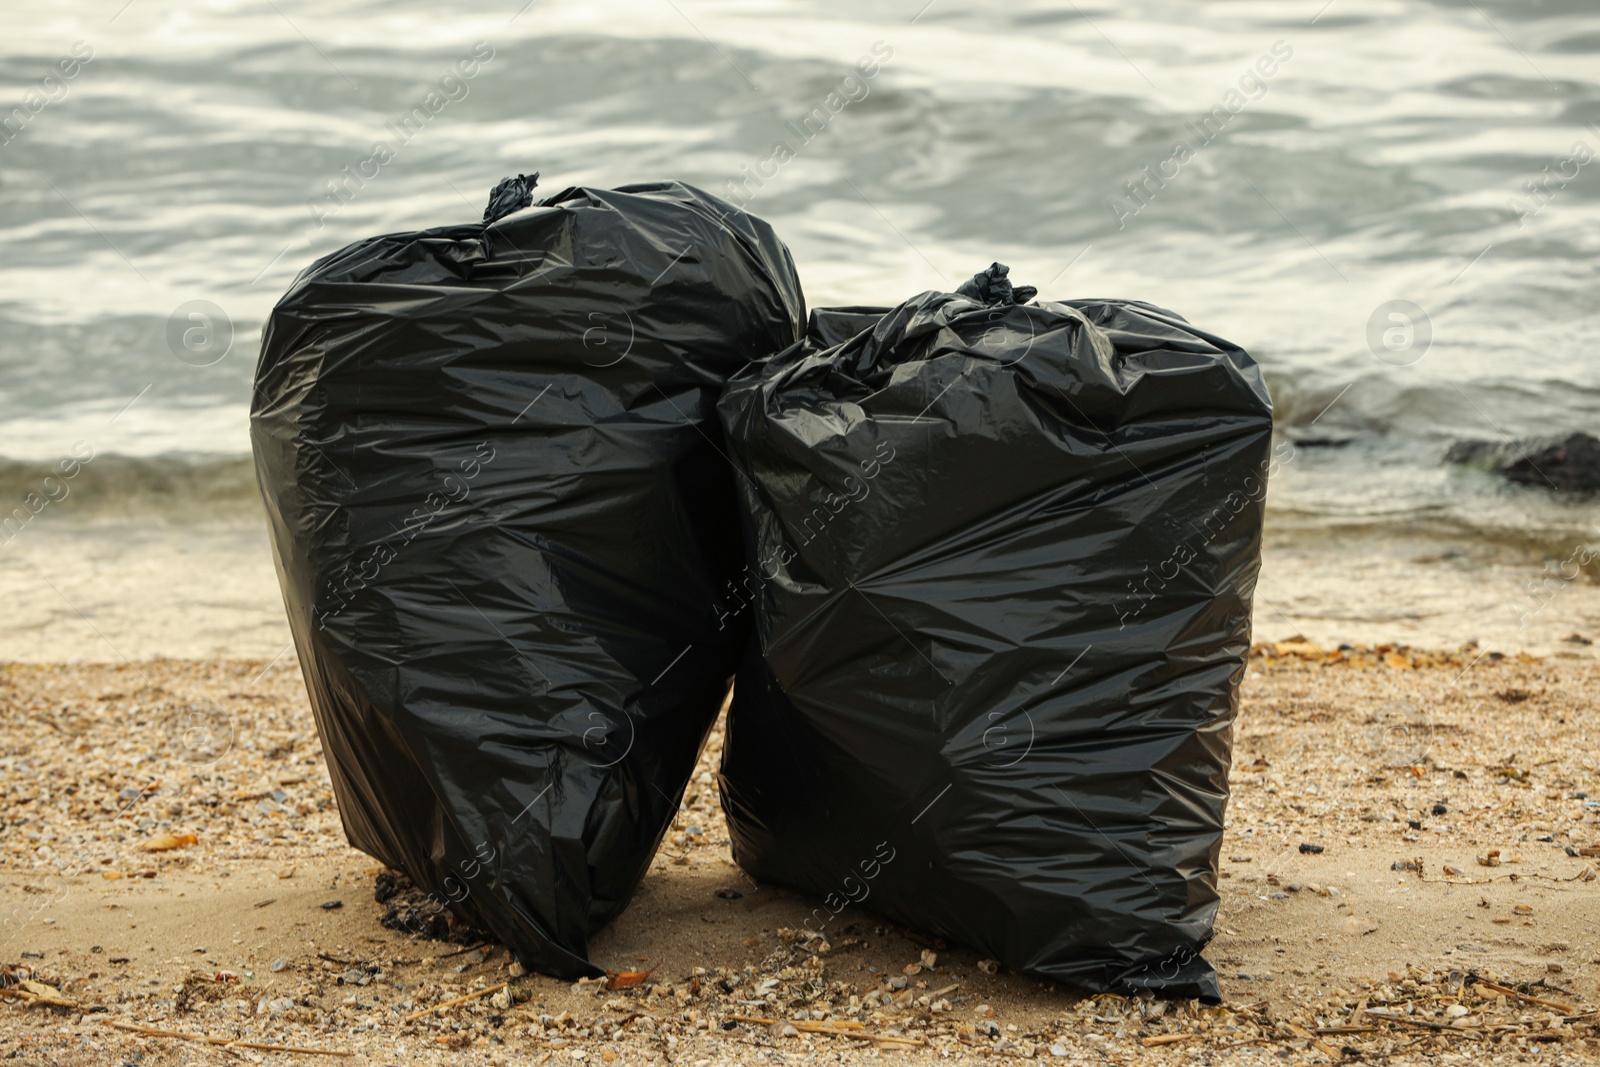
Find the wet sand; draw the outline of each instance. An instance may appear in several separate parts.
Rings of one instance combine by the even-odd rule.
[[[264,525],[242,522],[60,524],[28,529],[1,548],[8,573],[6,611],[0,614],[0,653],[6,660],[29,662],[137,661],[157,656],[193,658],[239,656],[269,660],[284,652],[290,640]],[[1256,600],[1254,626],[1257,638],[1276,641],[1302,635],[1331,650],[1342,643],[1393,642],[1440,649],[1475,640],[1485,647],[1579,660],[1594,659],[1598,648],[1569,638],[1600,641],[1600,586],[1585,573],[1566,580],[1554,560],[1529,551],[1433,539],[1302,533],[1269,536]]]

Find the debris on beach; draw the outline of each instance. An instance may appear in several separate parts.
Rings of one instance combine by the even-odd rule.
[[[384,927],[412,936],[465,945],[477,945],[492,939],[486,931],[462,919],[437,898],[418,889],[404,873],[385,869],[377,874],[374,884],[374,900],[385,907],[380,922]]]
[[[179,834],[169,833],[162,833],[144,842],[139,848],[144,852],[165,852],[193,845],[199,841],[197,835],[190,833]]]
[[[436,904],[344,846],[329,781],[307,731],[309,713],[292,672],[252,684],[263,664],[140,664],[150,687],[129,666],[0,667],[1,764],[9,833],[0,843],[6,947],[0,970],[0,1047],[23,1049],[20,1062],[179,1064],[201,1037],[274,1060],[270,1048],[350,1051],[377,1064],[562,1063],[609,1065],[870,1059],[888,1055],[967,1062],[1182,1062],[1251,1056],[1289,1063],[1429,1063],[1453,1054],[1494,1063],[1545,1050],[1547,1063],[1600,1058],[1600,1002],[1583,925],[1600,892],[1600,754],[1589,721],[1600,668],[1411,649],[1442,662],[1410,670],[1259,653],[1250,659],[1233,765],[1215,958],[1223,974],[1225,1005],[1077,994],[1030,980],[959,946],[938,944],[852,906],[818,929],[802,925],[818,902],[743,879],[729,861],[714,772],[725,736],[715,727],[628,921],[651,939],[673,918],[693,924],[692,949],[647,943],[603,961],[614,975],[572,984],[528,972],[482,933],[453,928]],[[123,939],[76,950],[61,909],[77,903],[121,917],[123,903],[171,901],[185,877],[200,887],[237,885],[238,946],[224,932],[159,944],[145,921]],[[229,693],[251,693],[252,721],[220,764],[184,764],[145,723],[182,701],[227,702]],[[196,833],[199,845],[147,854],[138,845],[160,834]],[[1444,909],[1440,937],[1423,930],[1425,901]],[[1382,876],[1365,890],[1346,873],[1364,861]],[[91,1024],[100,1019],[191,1038]],[[328,864],[350,872],[332,887]],[[384,898],[363,906],[358,890]]]
[[[1250,652],[1251,659],[1269,663],[1288,660],[1323,663],[1354,668],[1372,668],[1383,667],[1406,670],[1445,667],[1465,668],[1477,664],[1480,660],[1495,663],[1507,659],[1520,663],[1538,663],[1538,657],[1524,653],[1509,656],[1496,651],[1483,651],[1474,643],[1468,643],[1455,650],[1423,650],[1391,643],[1383,643],[1372,646],[1344,644],[1326,647],[1297,635],[1285,640],[1254,642]]]

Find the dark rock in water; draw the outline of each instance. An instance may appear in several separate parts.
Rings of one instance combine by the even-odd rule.
[[[1506,442],[1476,441],[1459,441],[1451,445],[1445,456],[1445,462],[1484,468],[1519,483],[1551,486],[1562,491],[1583,491],[1600,490],[1600,438],[1583,432],[1575,432],[1559,438],[1537,438]]]

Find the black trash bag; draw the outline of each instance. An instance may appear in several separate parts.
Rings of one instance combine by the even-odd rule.
[[[1271,441],[1271,403],[1256,364],[1239,348],[1153,306],[1116,300],[1022,305],[1034,292],[1010,288],[998,263],[957,294],[926,292],[873,320],[871,309],[818,310],[806,340],[732,382],[719,405],[743,497],[747,563],[742,582],[757,628],[736,683],[720,778],[737,863],[755,877],[822,896],[806,925],[820,931],[853,900],[909,926],[959,942],[1029,974],[1092,990],[1219,999],[1215,971],[1199,954],[1211,936],[1234,712],[1247,654]],[[818,340],[849,325],[868,327],[832,346]]]
[[[485,222],[362,240],[311,265],[275,307],[264,333],[252,414],[252,438],[287,610],[350,843],[404,873],[463,920],[499,936],[527,967],[566,978],[602,973],[588,958],[588,938],[625,906],[671,819],[745,643],[721,599],[742,562],[731,467],[719,453],[714,403],[729,375],[799,338],[805,310],[789,253],[768,225],[694,188],[674,182],[564,191],[533,206],[530,177],[497,187]]]
[[[870,330],[890,309],[883,307],[850,307],[816,308],[810,311],[805,341],[813,349],[831,347],[841,343],[863,330]]]

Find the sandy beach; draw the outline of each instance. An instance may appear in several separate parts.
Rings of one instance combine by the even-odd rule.
[[[958,1062],[1468,1062],[1572,1063],[1600,1057],[1600,880],[1600,741],[1593,728],[1598,670],[1588,662],[1466,650],[1324,649],[1307,642],[1257,646],[1244,686],[1221,871],[1222,909],[1208,956],[1223,974],[1224,1005],[1082,997],[851,909],[814,940],[795,933],[814,902],[750,880],[731,863],[714,778],[722,733],[714,731],[675,825],[629,910],[595,941],[595,961],[621,978],[579,985],[522,973],[498,945],[439,941],[387,927],[373,892],[381,867],[346,845],[297,667],[283,659],[8,665],[0,675],[7,836],[0,848],[1,1044],[22,1064],[190,1064],[228,1060],[378,1064]]]
[[[201,1067],[239,1063],[483,1067],[889,1064],[1600,1064],[1600,17],[1596,2],[961,4],[925,0],[471,4],[400,0],[185,4],[7,0],[0,69],[0,1067]],[[629,906],[589,947],[608,977],[578,984],[524,971],[501,945],[453,920],[348,842],[287,621],[307,610],[351,624],[340,648],[388,687],[488,725],[447,750],[519,758],[525,664],[544,676],[539,714],[561,722],[683,684],[709,715],[723,665],[691,684],[698,630],[772,609],[765,632],[818,653],[778,678],[821,682],[824,712],[887,707],[888,743],[856,747],[906,781],[919,766],[893,746],[924,723],[915,693],[878,704],[852,671],[900,686],[950,650],[962,704],[929,702],[934,721],[971,723],[1001,704],[1081,715],[1040,668],[1058,654],[1108,656],[1087,700],[1155,725],[1126,748],[1156,776],[1184,763],[1161,702],[1206,671],[1196,667],[1122,701],[1147,662],[1189,663],[1247,643],[1212,943],[1223,1003],[1096,996],[1030,977],[871,911],[909,883],[962,918],[923,872],[999,855],[1016,884],[1088,867],[1093,844],[1017,843],[1062,824],[1065,807],[919,823],[918,835],[977,825],[987,840],[910,862],[811,934],[817,898],[753,880],[733,863],[718,784],[724,722],[709,734],[674,822]],[[1065,789],[1106,737],[1075,729],[1057,761],[1044,739],[1018,780]],[[883,576],[883,645],[808,591],[869,587]],[[869,307],[898,308],[852,341],[791,360],[811,311],[843,328]],[[1117,665],[1085,605],[1137,622]],[[762,785],[794,767],[792,734],[763,746]],[[815,802],[835,835],[880,802]],[[471,763],[476,780],[532,788],[527,775]],[[650,771],[615,806],[671,787]],[[1107,796],[1155,790],[1101,773]],[[1195,818],[1163,800],[1178,833]]]

